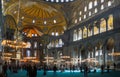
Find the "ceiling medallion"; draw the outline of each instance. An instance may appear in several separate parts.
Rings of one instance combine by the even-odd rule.
[[[76,0],[44,0],[44,1],[56,3],[62,3],[75,1]]]

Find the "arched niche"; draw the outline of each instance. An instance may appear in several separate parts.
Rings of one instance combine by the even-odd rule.
[[[84,25],[83,34],[83,38],[87,38],[87,29]]]
[[[114,48],[115,40],[113,38],[110,38],[107,40],[106,47],[107,50],[112,50]]]
[[[95,21],[93,25],[94,25],[93,30],[94,28],[94,35],[98,34],[99,33],[99,29],[97,23],[97,21]]]

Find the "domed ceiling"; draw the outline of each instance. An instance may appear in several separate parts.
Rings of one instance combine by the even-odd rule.
[[[17,24],[18,28],[24,32],[32,33],[40,35],[44,34],[51,34],[54,30],[54,32],[58,32],[59,35],[63,33],[67,26],[67,20],[65,18],[64,13],[63,15],[64,12],[46,3],[40,2],[36,2],[33,0],[10,0],[10,2],[5,2],[4,7],[5,7],[5,11],[4,15],[11,15],[13,17]],[[41,34],[38,33],[38,31],[41,33]]]

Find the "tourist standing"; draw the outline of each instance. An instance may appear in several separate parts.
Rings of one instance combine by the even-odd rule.
[[[3,71],[4,76],[8,77],[7,76],[7,63],[6,61],[3,65],[2,69]]]
[[[88,77],[88,69],[87,65],[84,65],[84,77]]]

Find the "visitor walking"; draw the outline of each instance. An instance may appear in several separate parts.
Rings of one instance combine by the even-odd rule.
[[[101,65],[101,74],[105,73],[104,72],[104,65]]]
[[[84,77],[88,77],[88,69],[87,65],[84,65]]]

